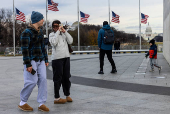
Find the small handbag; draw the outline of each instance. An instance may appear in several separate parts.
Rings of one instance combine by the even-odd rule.
[[[73,51],[70,45],[67,43],[68,45],[69,52],[72,53]]]

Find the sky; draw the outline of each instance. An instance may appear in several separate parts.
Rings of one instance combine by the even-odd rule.
[[[139,33],[139,0],[110,0],[110,10],[113,11],[120,16],[120,22],[119,24],[111,22],[111,26],[115,27],[117,30],[124,31],[127,33]],[[103,21],[109,21],[109,17],[108,0],[79,0],[79,10],[83,12],[90,15],[89,19],[88,20],[88,24],[98,25],[102,25]],[[149,16],[148,21],[150,26],[152,27],[152,32],[155,33],[163,33],[163,0],[140,0],[140,7],[141,13],[143,13]],[[58,7],[59,11],[55,12],[50,10],[48,12],[48,19],[51,23],[54,20],[58,19],[62,22],[66,22],[70,25],[76,21],[78,20],[77,5],[77,0],[53,0],[54,2],[59,3]],[[29,20],[31,15],[32,11],[36,11],[40,12],[44,15],[44,19],[46,19],[46,0],[14,0],[15,6],[17,8],[22,12],[25,13],[27,20]],[[1,1],[0,8],[10,9],[13,10],[13,0],[0,0]],[[141,27],[141,32],[145,34],[145,30],[148,25],[148,24],[142,24]],[[110,15],[110,18],[112,18],[112,15]]]

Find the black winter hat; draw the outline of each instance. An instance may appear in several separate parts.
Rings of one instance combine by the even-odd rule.
[[[154,45],[155,44],[155,40],[153,38],[152,41],[151,39],[149,43],[152,43]]]
[[[105,21],[103,22],[103,26],[106,25],[108,25],[108,23],[109,22]]]

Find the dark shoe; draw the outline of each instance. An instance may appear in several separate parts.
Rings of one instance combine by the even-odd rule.
[[[30,107],[27,103],[23,105],[22,106],[18,105],[18,108],[24,111],[33,111],[33,109],[34,108]]]
[[[162,66],[161,65],[158,69],[160,72],[162,70]]]
[[[42,104],[39,108],[38,106],[38,110],[42,111],[43,112],[49,112],[49,108],[47,107],[43,104],[43,106]]]
[[[69,97],[66,97],[67,102],[72,102],[73,101],[71,97],[67,96]]]
[[[103,71],[99,71],[98,74],[104,74],[104,72]]]
[[[117,71],[118,70],[114,69],[110,72],[112,73],[116,73]]]
[[[157,69],[159,70],[159,75],[162,69],[162,66],[161,66]]]
[[[59,100],[54,100],[54,104],[63,104],[67,102],[67,100],[65,99],[60,98]]]

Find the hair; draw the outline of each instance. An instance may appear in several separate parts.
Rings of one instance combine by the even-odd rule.
[[[103,22],[103,26],[106,25],[108,25],[108,23],[109,22],[105,21]]]
[[[58,25],[62,23],[58,20],[54,20],[52,23],[52,27],[55,25],[53,24],[58,24]],[[66,25],[62,27],[66,30],[67,28],[68,30],[68,25]]]
[[[52,23],[52,27],[55,25],[53,24],[58,24],[58,25],[62,23],[58,20],[54,20]]]

